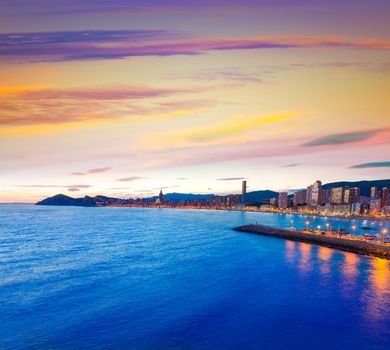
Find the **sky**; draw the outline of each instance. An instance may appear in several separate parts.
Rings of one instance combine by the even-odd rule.
[[[93,0],[0,0],[0,202],[33,202],[58,193],[77,197],[101,194],[126,198],[152,196],[159,192],[214,193],[219,194],[240,193],[242,179],[248,181],[248,191],[265,189],[284,190],[303,188],[319,179],[325,182],[390,178],[390,2],[386,0],[163,0]]]

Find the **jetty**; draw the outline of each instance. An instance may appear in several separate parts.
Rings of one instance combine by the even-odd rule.
[[[310,231],[277,228],[256,224],[252,224],[243,226],[232,229],[237,231],[250,233],[284,239],[323,246],[344,251],[352,252],[358,254],[378,257],[384,259],[390,260],[390,245],[388,244],[367,241],[357,236],[353,237],[337,237],[333,235],[317,233]]]

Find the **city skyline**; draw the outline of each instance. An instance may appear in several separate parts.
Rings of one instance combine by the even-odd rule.
[[[383,0],[343,2],[295,0],[190,1],[186,2],[145,0],[140,4],[121,0],[105,1],[56,1],[40,0],[35,2],[0,0],[2,10],[0,14],[0,176],[0,202],[34,202],[57,193],[78,196],[103,194],[120,197],[147,197],[157,192],[212,193],[218,194],[239,192],[242,180],[248,180],[248,191],[266,189],[277,191],[304,188],[316,178],[326,182],[388,179],[390,166],[390,56],[390,3]]]

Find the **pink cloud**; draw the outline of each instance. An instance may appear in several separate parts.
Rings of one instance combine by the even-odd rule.
[[[89,120],[114,120],[133,115],[138,117],[151,114],[172,112],[180,108],[190,109],[195,108],[202,108],[206,105],[205,101],[193,100],[185,102],[167,102],[162,98],[176,96],[180,94],[195,94],[219,87],[168,88],[164,89],[158,89],[151,87],[113,87],[109,86],[104,88],[88,89],[79,88],[75,89],[30,89],[0,94],[0,126],[21,126],[43,124],[58,124],[70,122],[85,122]],[[147,98],[152,100],[146,106],[141,102]],[[121,100],[120,104],[115,101]]]
[[[128,177],[117,179],[117,181],[126,182],[134,181],[143,179],[147,179],[147,177],[133,176],[129,177]]]
[[[79,188],[75,188],[71,187],[73,188],[68,188],[68,191],[71,192],[77,192],[81,190]]]
[[[132,34],[128,33],[119,37],[110,34],[110,31],[102,31],[100,40],[77,39],[73,38],[78,33],[82,34],[84,32],[72,32],[73,40],[66,39],[70,32],[54,33],[58,36],[53,39],[53,33],[38,33],[40,38],[39,42],[20,40],[9,45],[8,41],[0,45],[0,57],[21,61],[64,61],[110,59],[120,59],[129,57],[156,56],[193,55],[212,51],[269,49],[287,49],[291,48],[300,49],[319,48],[323,49],[334,48],[361,49],[390,49],[390,40],[373,38],[361,39],[353,39],[342,36],[295,36],[291,35],[277,36],[261,36],[237,38],[218,37],[181,39],[171,38],[165,32],[166,40],[157,40],[150,37],[145,42],[132,40]],[[19,36],[30,36],[35,33],[18,33]],[[94,32],[94,36],[99,38],[99,32]],[[101,45],[107,42],[111,45]],[[13,34],[4,34],[9,36]]]

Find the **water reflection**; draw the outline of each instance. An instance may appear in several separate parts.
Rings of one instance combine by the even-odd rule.
[[[371,273],[369,279],[370,285],[369,296],[367,304],[368,308],[368,313],[371,318],[378,320],[387,316],[385,311],[390,305],[390,262],[386,260],[378,258],[372,258],[371,261]]]
[[[319,247],[318,252],[318,258],[319,258],[321,262],[320,267],[320,271],[322,275],[329,275],[330,271],[330,264],[329,262],[332,256],[333,252],[333,250],[329,248],[323,247]]]
[[[349,296],[356,287],[357,278],[359,274],[359,270],[360,258],[357,254],[345,252],[343,254],[344,258],[344,262],[341,267],[342,278],[343,292],[345,296]]]
[[[298,264],[299,269],[302,273],[306,273],[310,270],[312,266],[311,255],[312,245],[304,243],[299,243],[300,258],[299,265]]]
[[[360,261],[360,259],[358,255],[353,253],[347,253],[347,252],[343,254],[345,258],[342,268],[343,277],[347,280],[354,280],[358,274],[358,265]]]
[[[296,249],[296,242],[291,241],[287,240],[286,241],[286,259],[289,263],[293,263],[295,259],[296,255],[295,251]]]

